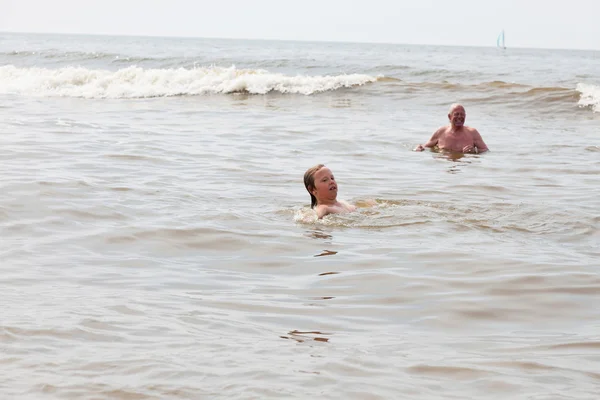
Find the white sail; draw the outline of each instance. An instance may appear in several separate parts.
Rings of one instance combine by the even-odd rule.
[[[503,29],[499,35],[498,34],[497,41],[497,47],[500,47],[504,49],[506,48],[505,43],[505,34]]]

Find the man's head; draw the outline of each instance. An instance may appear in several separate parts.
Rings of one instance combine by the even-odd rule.
[[[461,104],[456,103],[451,105],[449,111],[448,118],[450,122],[453,127],[461,127],[464,125],[466,117],[466,112],[464,108]]]

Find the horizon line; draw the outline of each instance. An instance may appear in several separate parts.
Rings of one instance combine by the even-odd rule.
[[[336,40],[277,39],[269,38],[251,38],[229,37],[207,36],[160,35],[152,34],[133,34],[111,33],[92,33],[70,32],[19,31],[13,30],[0,30],[1,34],[20,34],[43,35],[62,35],[85,36],[114,37],[153,38],[186,39],[198,39],[231,40],[264,41],[290,42],[311,43],[361,44],[388,45],[415,46],[460,47],[484,48],[497,47],[491,44],[489,46],[481,45],[442,44],[428,43],[410,43],[377,41]],[[586,51],[599,52],[600,48],[561,48],[520,46],[506,46],[505,50],[511,49],[528,50],[550,50],[573,51]]]

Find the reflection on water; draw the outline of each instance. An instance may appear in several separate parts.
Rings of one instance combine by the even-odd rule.
[[[280,338],[287,339],[291,339],[301,343],[308,341],[328,342],[330,339],[322,336],[314,336],[317,335],[332,335],[329,333],[325,333],[317,331],[302,331],[295,330],[288,332],[288,336],[280,336]]]
[[[314,256],[314,257],[318,257],[334,255],[338,253],[339,252],[327,250],[324,250],[323,252]]]
[[[464,158],[465,154],[464,153],[447,151],[441,151],[436,153],[439,156],[435,157],[439,159],[444,159],[455,162],[460,160]]]
[[[326,272],[318,274],[318,276],[322,276],[333,275],[340,274],[340,272]]]
[[[333,236],[322,229],[320,228],[316,228],[314,229],[309,230],[304,234],[307,236],[316,239],[322,239],[329,240],[333,238]]]
[[[461,168],[472,163],[474,158],[478,158],[480,155],[471,154],[467,154],[460,152],[456,152],[444,150],[440,150],[439,148],[435,148],[430,152],[434,153],[434,158],[440,160],[446,160],[454,163],[448,167],[447,172],[452,174],[456,174],[462,172]]]

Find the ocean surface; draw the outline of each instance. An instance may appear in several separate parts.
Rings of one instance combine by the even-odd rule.
[[[171,38],[1,34],[0,44],[0,399],[527,399],[532,400],[599,399],[600,388],[600,52],[497,48],[493,37],[489,48]],[[485,154],[460,156],[410,150],[447,122],[448,107],[457,101],[465,105],[468,125],[476,127],[491,150]],[[339,184],[339,198],[359,204],[358,212],[316,220],[303,184],[304,171],[319,162],[331,168]]]

